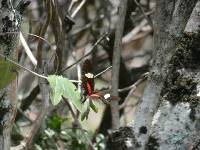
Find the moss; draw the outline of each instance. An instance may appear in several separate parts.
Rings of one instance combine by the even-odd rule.
[[[165,99],[169,101],[174,105],[178,102],[189,102],[191,105],[193,111],[196,104],[194,105],[194,100],[195,102],[196,103],[196,98],[195,100],[190,97],[194,97],[197,93],[196,91],[196,87],[198,82],[196,79],[196,73],[200,67],[200,42],[199,44],[200,38],[200,34],[194,35],[187,35],[185,34],[184,36],[176,41],[176,49],[174,55],[173,55],[171,60],[169,63],[169,70],[167,78],[164,84],[164,87],[161,93],[162,96],[165,96]]]
[[[6,124],[6,122],[8,118],[7,119],[8,116],[8,112],[9,114],[12,110],[12,107],[10,103],[11,102],[7,102],[6,98],[3,97],[7,97],[6,96],[4,93],[2,97],[0,97],[0,115],[1,113],[0,118],[0,129],[3,129],[3,126],[7,125]],[[1,130],[0,132],[2,132]]]
[[[182,73],[179,72],[174,70],[174,73],[171,73],[166,80],[165,85],[165,87],[162,92],[162,95],[166,97],[164,98],[169,101],[174,105],[178,102],[190,102],[190,96],[196,93],[196,88],[197,82],[195,81],[194,80],[192,76],[190,76],[184,75],[184,72]]]
[[[200,67],[200,50],[199,48],[200,44],[199,42],[200,38],[200,34],[195,35],[191,35],[183,34],[185,35],[181,38],[177,40],[176,45],[176,50],[174,55],[171,60],[170,64],[171,64],[176,67],[180,68],[181,67],[187,68],[196,69]]]
[[[1,5],[3,6],[1,7],[8,8],[7,0],[2,0]]]
[[[150,136],[147,144],[145,149],[148,150],[157,150],[159,148],[159,144],[157,139],[155,137],[151,136]]]
[[[8,57],[9,56],[11,55],[15,48],[16,43],[18,40],[17,41],[18,34],[14,32],[18,32],[20,27],[20,25],[22,18],[20,14],[16,11],[15,12],[8,9],[6,9],[2,16],[1,20],[0,20],[2,28],[0,32],[5,33],[5,34],[0,35],[0,46],[2,50],[0,50],[1,51],[3,51],[4,55]],[[7,7],[4,5],[7,5],[7,1],[2,1],[2,6]],[[10,32],[12,33],[7,33]]]
[[[124,126],[126,127],[122,127],[117,130],[113,131],[113,132],[110,138],[109,139],[107,147],[109,149],[118,149],[120,148],[121,150],[125,150],[129,148],[129,149],[131,148],[129,144],[128,146],[126,142],[128,139],[131,143],[133,149],[133,147],[138,148],[141,146],[136,140],[133,129],[131,128],[133,127]]]
[[[192,121],[195,121],[196,117],[195,119],[196,112],[195,108],[196,108],[200,101],[200,98],[196,96],[191,96],[188,100],[190,103],[190,107],[191,111],[189,116]]]

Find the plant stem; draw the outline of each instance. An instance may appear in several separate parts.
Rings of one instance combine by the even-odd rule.
[[[127,6],[127,0],[121,0],[120,4],[119,5],[118,19],[116,27],[115,35],[115,39],[113,52],[113,56],[112,67],[113,65],[112,72],[112,87],[111,91],[112,95],[119,97],[118,96],[119,78],[119,74],[120,60],[122,44],[122,37],[123,35],[125,18]],[[111,105],[112,123],[112,128],[115,129],[119,128],[120,124],[119,109],[118,101],[117,100],[115,101],[111,101]]]

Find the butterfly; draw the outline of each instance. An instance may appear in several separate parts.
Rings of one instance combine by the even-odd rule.
[[[89,59],[86,59],[83,64],[82,71],[82,98],[81,100],[83,104],[87,99],[92,100],[101,100],[103,103],[108,104],[109,104],[112,96],[111,95],[108,91],[109,90],[94,90],[94,79],[95,77],[93,73],[92,72],[93,70],[91,62]]]

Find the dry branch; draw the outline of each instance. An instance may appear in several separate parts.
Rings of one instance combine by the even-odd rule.
[[[116,26],[115,36],[115,40],[113,50],[113,58],[112,67],[113,65],[112,72],[112,83],[111,81],[112,86],[111,90],[111,94],[118,97],[119,78],[119,72],[120,62],[122,43],[122,39],[124,28],[125,19],[127,6],[127,0],[121,0],[121,1],[119,5],[118,23]],[[112,128],[115,129],[119,128],[120,124],[119,119],[119,109],[118,102],[117,100],[115,101],[111,101],[111,105],[112,123]]]

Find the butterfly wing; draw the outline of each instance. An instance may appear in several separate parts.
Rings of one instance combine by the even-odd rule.
[[[85,98],[93,93],[94,89],[94,75],[92,74],[93,68],[92,70],[92,65],[90,60],[86,59],[84,63],[83,62],[82,73],[82,90],[83,94],[82,92],[84,99],[85,99]],[[84,100],[82,100],[84,101],[86,100]]]

